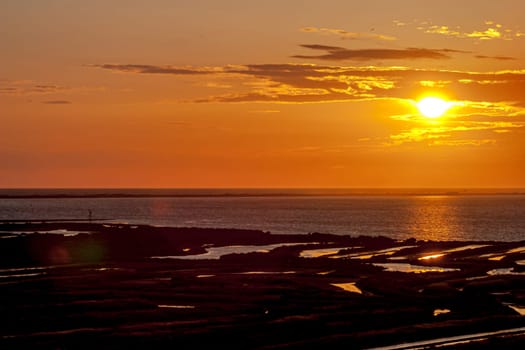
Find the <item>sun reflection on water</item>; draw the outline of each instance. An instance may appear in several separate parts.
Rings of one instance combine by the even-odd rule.
[[[432,196],[416,196],[411,199],[411,205],[408,211],[408,230],[412,237],[424,240],[446,240],[456,236],[461,230],[456,219],[457,215],[456,210],[456,206],[454,205],[455,197],[446,195],[436,195]],[[440,256],[432,256],[427,259],[437,258]]]
[[[442,253],[440,253],[436,254],[428,255],[418,258],[418,260],[428,260],[437,259],[442,257],[446,254]]]

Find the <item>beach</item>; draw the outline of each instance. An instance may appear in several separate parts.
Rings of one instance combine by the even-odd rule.
[[[61,222],[26,222],[0,225],[0,288],[4,301],[1,307],[3,317],[0,344],[3,349],[32,347],[45,349],[70,348],[193,348],[211,344],[236,348],[276,349],[283,348],[315,348],[330,346],[395,349],[442,346],[471,349],[514,347],[525,342],[525,242],[471,241],[438,241],[324,234],[276,234],[254,230],[153,227],[141,225]]]

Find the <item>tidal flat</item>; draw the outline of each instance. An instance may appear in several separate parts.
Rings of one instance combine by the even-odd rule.
[[[525,289],[524,242],[396,240],[384,237],[358,237],[317,233],[285,235],[253,230],[177,228],[116,224],[26,222],[0,225],[0,283],[2,324],[0,330],[1,349],[37,348],[41,349],[192,348],[213,344],[223,347],[250,349],[296,349],[335,346],[395,349],[442,346],[472,349],[519,347],[525,343]]]

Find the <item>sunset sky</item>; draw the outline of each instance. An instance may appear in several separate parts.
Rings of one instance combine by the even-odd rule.
[[[106,0],[1,0],[0,11],[0,187],[525,187],[525,1],[441,0],[294,1]],[[450,107],[441,117],[429,118],[421,114],[415,103],[427,96],[439,97]]]

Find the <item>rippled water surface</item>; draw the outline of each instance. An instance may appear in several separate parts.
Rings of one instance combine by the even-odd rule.
[[[463,195],[354,196],[322,196],[176,197],[108,198],[0,198],[0,220],[88,219],[90,210],[93,220],[104,219],[113,222],[124,222],[132,224],[258,229],[278,233],[299,233],[318,232],[357,235],[382,235],[395,238],[415,237],[419,239],[446,240],[496,240],[515,241],[525,239],[525,195]]]

